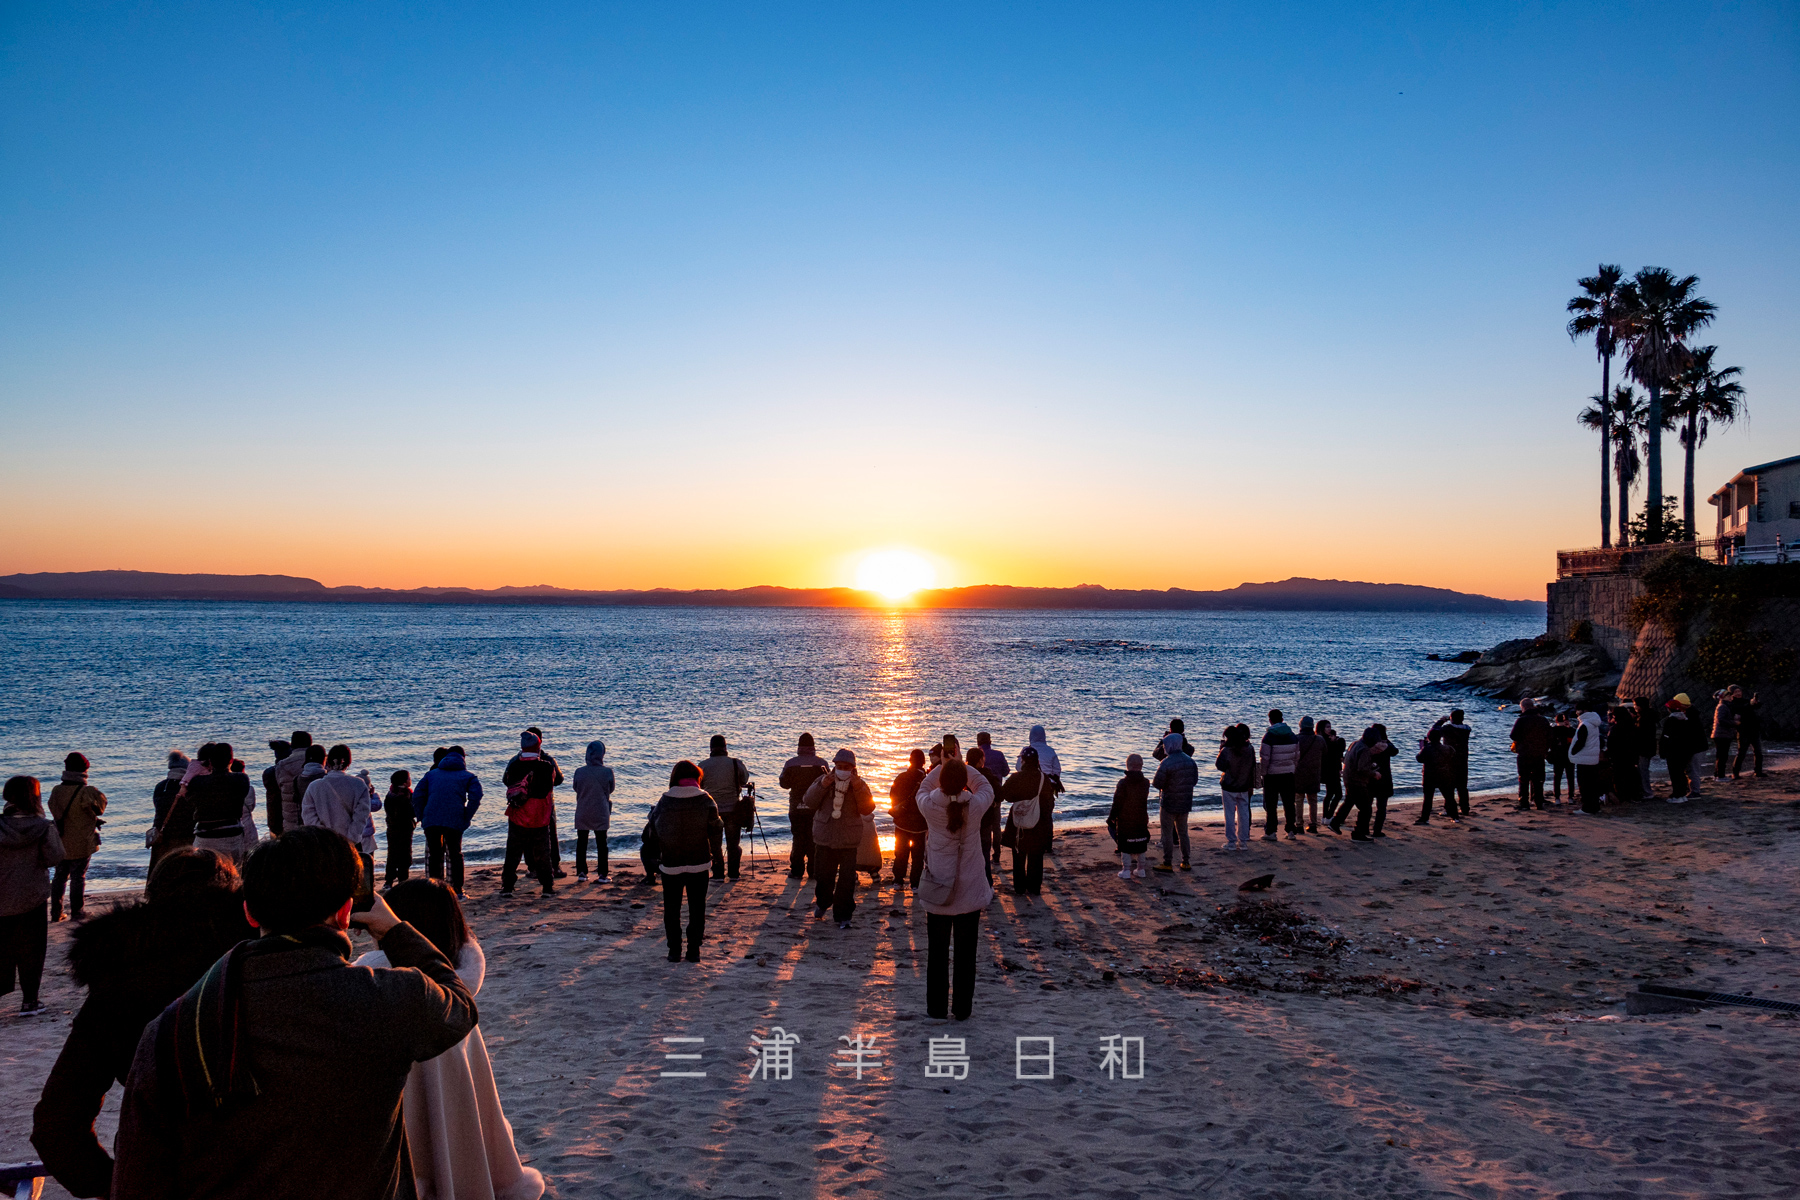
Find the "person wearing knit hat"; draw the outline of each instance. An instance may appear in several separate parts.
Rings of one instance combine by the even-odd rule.
[[[819,863],[812,837],[813,814],[802,806],[801,802],[812,785],[819,777],[830,772],[831,766],[816,754],[814,738],[808,731],[798,736],[796,755],[785,762],[777,784],[788,791],[791,844],[788,877],[818,879]]]
[[[813,816],[812,837],[819,866],[814,904],[814,920],[823,919],[828,903],[840,929],[847,929],[854,912],[857,856],[863,833],[863,817],[874,812],[875,802],[867,783],[857,774],[855,754],[846,748],[835,752],[832,771],[817,778],[802,798],[801,806]]]

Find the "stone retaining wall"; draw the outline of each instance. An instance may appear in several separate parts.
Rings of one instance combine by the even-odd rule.
[[[1607,652],[1615,667],[1624,665],[1634,649],[1635,633],[1628,622],[1631,602],[1644,591],[1636,578],[1626,575],[1594,575],[1559,579],[1547,585],[1547,609],[1546,634],[1560,640],[1568,638],[1572,627],[1584,619],[1592,623],[1594,642]]]

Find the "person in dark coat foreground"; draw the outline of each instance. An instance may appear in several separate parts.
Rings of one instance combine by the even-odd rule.
[[[75,927],[69,957],[74,977],[89,990],[34,1109],[31,1139],[49,1174],[75,1197],[104,1197],[112,1191],[113,1160],[96,1136],[93,1124],[113,1083],[126,1081],[143,1029],[235,944],[257,935],[245,918],[238,871],[230,860],[212,851],[179,847],[162,856],[147,883],[144,902],[118,906]]]
[[[121,1108],[112,1193],[115,1200],[186,1200],[254,1196],[258,1200],[387,1200],[415,1193],[400,1109],[410,1068],[455,1046],[477,1025],[477,1011],[471,993],[442,953],[376,896],[368,913],[350,913],[364,868],[359,851],[338,833],[321,827],[299,827],[258,845],[243,865],[245,908],[263,936],[234,947],[143,1032],[128,1076]],[[375,936],[393,968],[352,967],[347,929],[353,921]]]

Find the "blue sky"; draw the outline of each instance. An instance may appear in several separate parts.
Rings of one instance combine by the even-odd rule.
[[[1800,452],[1795,372],[1797,9],[1782,5],[1274,6],[467,6],[16,5],[6,10],[0,94],[0,418],[6,464],[0,569],[279,570],[334,582],[718,586],[839,583],[864,548],[905,544],[936,560],[947,582],[1216,586],[1298,574],[1427,583],[1538,596],[1555,548],[1595,541],[1595,448],[1573,421],[1599,370],[1560,330],[1575,278],[1602,260],[1696,272],[1722,316],[1705,338],[1744,370],[1754,419],[1702,449],[1703,491],[1743,464]]]

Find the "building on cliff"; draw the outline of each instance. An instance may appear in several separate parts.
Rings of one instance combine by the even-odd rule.
[[[1729,544],[1730,561],[1785,561],[1785,552],[1800,536],[1800,455],[1745,468],[1712,494],[1708,501],[1716,508],[1716,540]]]

